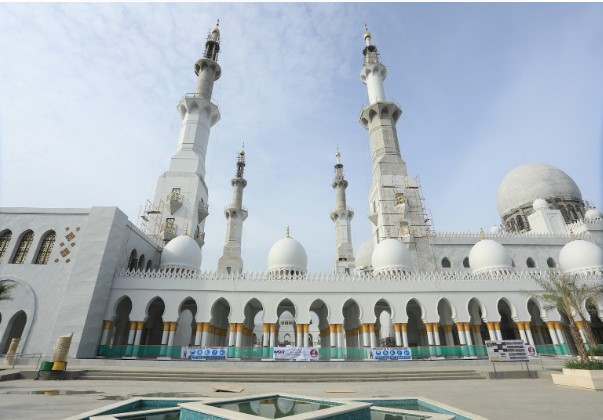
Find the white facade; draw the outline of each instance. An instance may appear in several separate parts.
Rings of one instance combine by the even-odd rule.
[[[579,189],[563,171],[544,165],[525,165],[503,181],[498,198],[504,226],[487,233],[435,233],[427,222],[417,179],[409,176],[401,153],[395,125],[402,113],[397,104],[387,100],[384,85],[386,71],[367,31],[361,79],[367,86],[370,103],[361,113],[360,122],[368,131],[372,162],[372,183],[368,192],[372,241],[354,253],[351,243],[353,211],[346,206],[345,190],[348,186],[338,157],[333,185],[336,205],[332,212],[337,261],[331,274],[308,274],[305,248],[288,233],[269,251],[267,273],[244,273],[240,249],[247,210],[243,207],[244,160],[241,154],[236,177],[232,179],[233,201],[224,209],[228,222],[223,256],[216,273],[201,272],[201,250],[209,190],[205,183],[205,156],[211,128],[221,117],[210,95],[222,71],[218,63],[219,29],[211,29],[203,57],[196,63],[197,87],[178,104],[183,124],[171,166],[159,179],[154,202],[146,208],[146,232],[138,230],[118,208],[62,209],[9,208],[0,210],[0,281],[14,282],[13,300],[0,302],[0,352],[5,352],[10,339],[20,336],[19,352],[51,354],[57,336],[74,332],[70,356],[82,358],[97,357],[100,347],[218,345],[235,347],[272,346],[283,343],[329,347],[373,347],[385,344],[403,346],[482,345],[484,338],[520,338],[535,344],[565,344],[568,340],[561,315],[555,310],[544,311],[541,303],[521,291],[539,291],[534,278],[559,269],[560,253],[565,249],[564,261],[585,281],[601,283],[603,275],[603,220],[597,210],[586,210]],[[603,317],[603,302],[590,302],[599,318]],[[536,176],[539,182],[529,190],[522,187]],[[575,238],[588,242],[569,247],[563,248]],[[541,186],[554,174],[552,185]],[[570,251],[581,246],[589,252]]]

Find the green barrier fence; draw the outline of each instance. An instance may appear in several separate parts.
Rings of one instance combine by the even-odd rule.
[[[123,346],[99,346],[98,355],[110,358],[135,357],[142,358],[151,358],[168,357],[174,359],[180,359],[182,346],[143,346],[125,345]],[[465,346],[435,346],[411,347],[412,358],[416,360],[439,357],[448,358],[479,357],[487,358],[486,346],[473,345]],[[339,348],[323,347],[318,349],[320,360],[372,360],[372,352],[370,348]],[[273,347],[228,347],[227,352],[227,358],[247,360],[253,360],[272,359]],[[538,354],[551,355],[569,354],[565,344],[549,345],[536,345]],[[603,344],[598,347],[603,348]]]

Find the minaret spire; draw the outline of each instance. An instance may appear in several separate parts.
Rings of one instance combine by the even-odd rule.
[[[227,220],[227,226],[226,237],[223,254],[218,263],[218,272],[239,273],[243,271],[243,261],[241,257],[242,230],[243,222],[248,216],[248,212],[246,208],[242,206],[243,190],[248,182],[244,179],[245,157],[245,151],[243,146],[238,155],[236,162],[236,172],[235,177],[230,181],[233,188],[232,203],[225,208],[225,216]]]
[[[201,58],[196,61],[194,68],[196,80],[194,93],[187,94],[180,100],[177,109],[182,119],[176,152],[170,162],[169,168],[158,180],[155,197],[151,206],[147,205],[143,219],[147,221],[145,228],[148,234],[156,236],[165,244],[174,237],[183,233],[186,226],[189,226],[189,235],[193,237],[201,247],[204,243],[204,221],[208,214],[208,190],[204,180],[206,156],[211,127],[221,119],[218,107],[211,99],[214,83],[221,76],[221,68],[217,62],[220,49],[220,33],[219,22],[209,31]]]
[[[340,160],[341,155],[338,148],[335,157],[336,155],[335,176],[331,186],[335,189],[336,197],[336,206],[331,212],[331,219],[335,222],[336,234],[336,257],[334,267],[334,272],[345,272],[349,273],[355,266],[351,235],[351,221],[355,212],[347,206],[345,192],[349,182],[344,178],[343,165]]]
[[[408,176],[406,164],[401,155],[396,126],[403,110],[394,102],[387,99],[384,87],[384,81],[387,75],[387,69],[381,62],[377,46],[373,43],[372,36],[365,25],[363,56],[363,66],[360,73],[360,79],[367,87],[369,105],[363,109],[359,119],[361,124],[369,133],[372,162],[372,182],[369,194],[369,218],[372,223],[373,240],[375,244],[392,233],[397,232],[400,239],[407,243],[416,258],[414,269],[429,269],[430,258],[422,258],[429,252],[417,251],[429,248],[420,241],[427,241],[427,231],[425,217],[417,180]]]

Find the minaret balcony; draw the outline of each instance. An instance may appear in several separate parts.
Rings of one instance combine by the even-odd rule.
[[[164,223],[161,227],[161,239],[166,242],[167,242],[176,237],[177,227],[179,227],[175,224],[171,223]]]
[[[363,108],[358,121],[366,128],[368,128],[370,123],[377,117],[380,119],[392,118],[394,125],[398,120],[403,112],[399,105],[394,102],[389,101],[387,102],[379,102],[370,104]]]
[[[198,223],[200,223],[204,221],[209,214],[208,209],[208,204],[201,201],[199,201],[197,209],[198,217]]]
[[[207,95],[195,93],[187,93],[180,101],[177,107],[182,119],[195,107],[203,111],[207,114],[211,126],[215,125],[220,119],[220,111],[217,102]]]
[[[240,217],[243,221],[244,220],[248,217],[248,210],[243,206],[239,207],[231,205],[227,206],[225,206],[224,211],[225,216],[227,219]]]
[[[346,207],[348,208],[340,209],[336,208],[331,210],[330,216],[333,221],[335,221],[339,219],[350,220],[353,218],[354,214],[354,210],[352,208]]]

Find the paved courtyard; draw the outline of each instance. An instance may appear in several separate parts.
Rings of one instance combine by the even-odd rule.
[[[423,396],[491,419],[600,419],[603,415],[603,392],[599,392],[555,386],[545,371],[539,379],[522,379],[429,381],[306,383],[287,382],[279,383],[227,383],[244,389],[239,394],[217,392],[212,388],[226,383],[107,380],[89,380],[39,381],[24,379],[0,382],[0,419],[60,419],[98,408],[122,399],[138,396],[230,397],[275,392],[293,393],[319,397],[326,396],[330,398]],[[349,391],[345,393],[333,393],[337,390]]]

